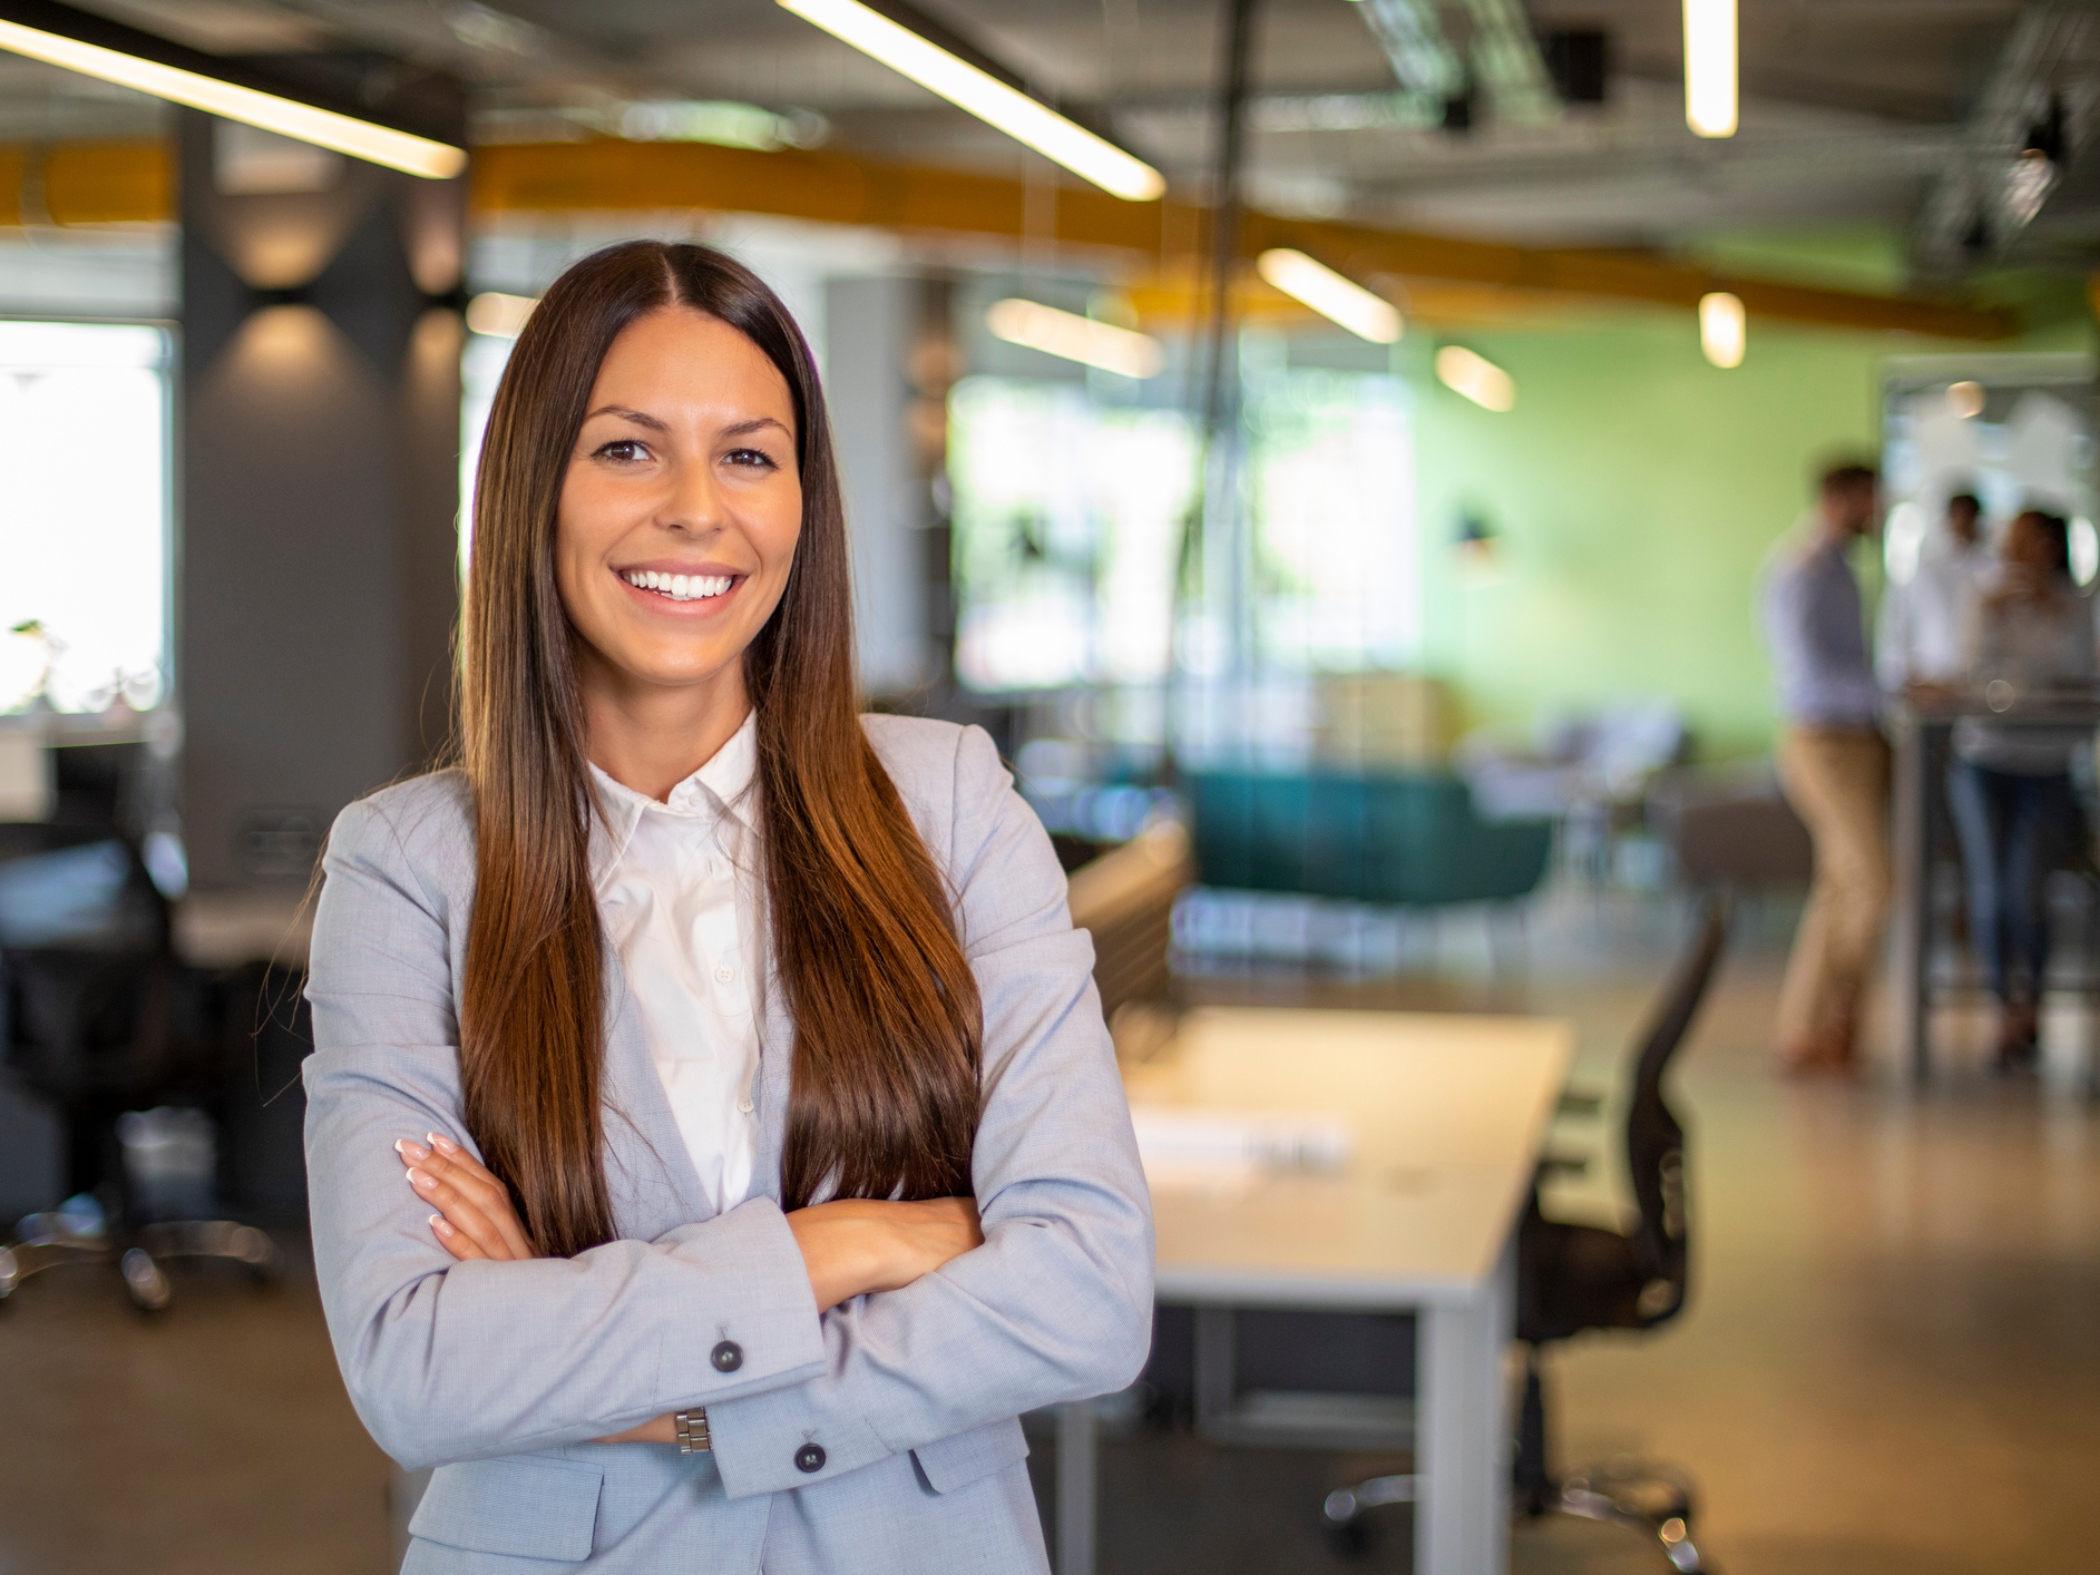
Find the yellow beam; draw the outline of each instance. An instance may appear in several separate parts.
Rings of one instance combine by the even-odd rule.
[[[0,229],[49,224],[60,226],[171,222],[175,217],[175,172],[172,146],[156,139],[0,146]]]
[[[704,209],[758,213],[831,223],[1019,239],[1029,207],[1024,183],[1002,177],[883,163],[833,151],[754,152],[694,144],[607,141],[498,145],[476,151],[472,200],[479,213]],[[1965,340],[2002,340],[2018,331],[2010,313],[1924,297],[1830,290],[1720,274],[1653,254],[1512,246],[1275,215],[1255,210],[1242,220],[1239,251],[1249,258],[1272,246],[1291,245],[1361,279],[1381,274],[1566,297],[1637,302],[1689,310],[1710,290],[1729,289],[1759,318]],[[1209,211],[1183,202],[1130,204],[1084,189],[1059,187],[1048,239],[1064,245],[1139,253],[1164,266],[1205,250]]]
[[[686,143],[633,143],[607,139],[572,143],[493,145],[476,150],[472,175],[473,207],[481,215],[565,212],[732,211],[895,230],[1018,240],[1028,231],[1029,201],[1025,183],[1004,177],[890,164],[827,151],[757,152]],[[1271,246],[1290,245],[1362,280],[1394,275],[1419,294],[1427,284],[1486,290],[1479,301],[1623,301],[1690,310],[1710,290],[1731,290],[1757,318],[1963,340],[2002,340],[2018,331],[2011,313],[1937,299],[1822,289],[1720,274],[1653,254],[1513,246],[1252,212],[1244,215],[1239,250],[1248,258]],[[160,141],[0,146],[0,226],[169,222],[175,218],[173,151]],[[1209,210],[1186,202],[1127,203],[1091,189],[1060,186],[1044,241],[1127,254],[1142,272],[1177,272],[1206,252]]]

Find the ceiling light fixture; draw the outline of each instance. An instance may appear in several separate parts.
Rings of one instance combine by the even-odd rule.
[[[1298,250],[1276,247],[1261,253],[1256,262],[1259,275],[1268,283],[1361,338],[1374,343],[1389,344],[1401,339],[1405,327],[1401,313],[1388,301]]]
[[[1733,137],[1738,128],[1738,47],[1737,0],[1683,0],[1686,119],[1691,131],[1704,138]]]
[[[1141,201],[1159,198],[1167,188],[1163,175],[1156,169],[1009,84],[857,0],[777,0],[780,5],[1082,177],[1125,200]]]
[[[447,179],[463,173],[469,157],[463,148],[397,130],[291,98],[13,21],[0,20],[0,48],[194,109],[276,133],[426,179]]]
[[[1164,361],[1159,343],[1149,336],[1021,298],[1008,298],[995,303],[986,314],[988,331],[1001,340],[1136,379],[1155,377]]]
[[[1739,297],[1727,292],[1711,292],[1701,298],[1698,311],[1702,350],[1709,362],[1718,368],[1731,369],[1738,367],[1744,358],[1747,335],[1745,307]]]
[[[1508,412],[1516,403],[1516,387],[1508,373],[1476,353],[1461,346],[1447,345],[1438,350],[1434,359],[1436,375],[1451,390],[1485,409],[1498,413]]]

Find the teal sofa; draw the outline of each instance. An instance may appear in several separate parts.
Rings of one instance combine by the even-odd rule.
[[[1536,891],[1548,870],[1553,826],[1547,821],[1484,821],[1476,812],[1468,785],[1456,776],[1438,773],[1376,775],[1331,771],[1284,773],[1208,769],[1182,772],[1180,788],[1189,806],[1199,881],[1209,887],[1299,894],[1385,905],[1428,907],[1515,900]]]

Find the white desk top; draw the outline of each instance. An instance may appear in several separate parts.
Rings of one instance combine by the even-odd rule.
[[[1346,1126],[1353,1143],[1347,1163],[1333,1171],[1251,1171],[1205,1179],[1162,1171],[1154,1175],[1158,1291],[1163,1300],[1377,1309],[1466,1302],[1484,1293],[1532,1183],[1537,1157],[1573,1052],[1572,1027],[1549,1019],[1303,1010],[1207,1009],[1187,1016],[1176,1041],[1124,1075],[1133,1106],[1321,1118]]]

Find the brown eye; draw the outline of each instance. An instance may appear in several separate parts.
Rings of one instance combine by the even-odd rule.
[[[769,469],[777,468],[772,458],[761,451],[747,448],[733,451],[726,456],[727,462],[736,466]]]
[[[609,459],[616,463],[634,463],[646,457],[646,449],[636,440],[616,440],[603,445],[596,450],[593,457]]]

